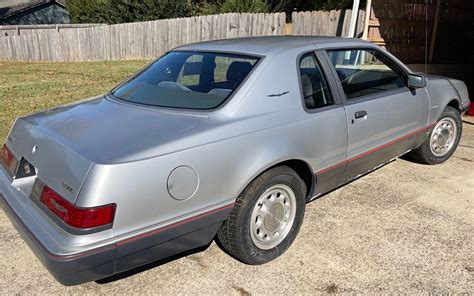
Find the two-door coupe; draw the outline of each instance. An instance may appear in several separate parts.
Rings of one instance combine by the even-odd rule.
[[[136,75],[102,96],[20,118],[15,123],[2,150],[0,170],[0,200],[4,209],[39,259],[62,284],[71,285],[104,278],[178,253],[209,244],[216,236],[219,243],[230,255],[247,264],[262,264],[280,256],[293,242],[301,226],[307,202],[344,184],[408,152],[418,161],[429,164],[441,163],[452,155],[461,137],[462,122],[460,115],[470,104],[465,83],[457,80],[414,73],[384,49],[361,40],[323,37],[287,37],[229,39],[185,45],[168,52]]]

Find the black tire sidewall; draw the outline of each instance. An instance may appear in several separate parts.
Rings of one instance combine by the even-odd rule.
[[[448,153],[446,155],[439,157],[433,154],[430,147],[430,142],[431,134],[433,133],[434,129],[431,131],[428,138],[423,146],[423,152],[426,158],[430,164],[438,164],[443,162],[450,158],[455,151],[458,145],[461,138],[462,132],[462,120],[460,115],[458,111],[449,106],[444,109],[437,122],[438,123],[443,119],[448,117],[453,119],[456,123],[457,131],[455,142]]]
[[[240,245],[242,249],[240,250],[244,258],[240,258],[245,262],[251,264],[261,264],[272,260],[279,256],[286,251],[295,239],[299,231],[304,217],[306,200],[305,198],[306,192],[306,187],[304,183],[294,171],[289,168],[277,169],[269,174],[264,174],[253,182],[246,191],[242,197],[245,199],[244,207],[241,208],[241,214],[238,222],[242,224],[236,237],[241,237],[242,240]],[[284,240],[277,246],[268,250],[264,250],[257,247],[252,240],[250,230],[251,217],[253,209],[259,198],[266,190],[273,186],[280,184],[290,187],[295,195],[296,201],[296,212],[294,221],[291,229]]]

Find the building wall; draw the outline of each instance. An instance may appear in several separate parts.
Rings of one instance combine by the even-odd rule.
[[[470,0],[441,0],[439,15],[439,21],[434,44],[433,58],[431,62],[436,63],[474,63],[474,51],[471,46],[474,42],[474,1]]]
[[[424,62],[429,62],[428,73],[448,76],[464,80],[468,85],[470,93],[474,95],[474,51],[471,46],[474,42],[474,0],[468,0],[376,0],[372,0],[372,6],[368,23],[367,39],[384,47],[404,62],[411,65],[416,71],[425,71]]]
[[[42,24],[61,24],[70,23],[70,16],[68,12],[65,8],[58,4],[53,2],[54,3],[49,3],[33,8],[21,13],[12,16],[3,21],[3,24],[8,25],[19,25]]]
[[[430,62],[435,63],[464,63],[474,59],[473,52],[469,47],[463,45],[474,42],[474,21],[474,0],[433,0],[429,1],[423,0],[372,0],[372,7],[368,24],[368,40],[383,46],[396,55],[406,63],[424,63],[429,54],[432,40],[434,37],[434,48]],[[437,15],[437,4],[439,6]]]

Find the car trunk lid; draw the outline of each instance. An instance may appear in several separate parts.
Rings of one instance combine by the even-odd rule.
[[[12,152],[18,160],[24,159],[36,168],[38,178],[50,187],[65,199],[71,203],[75,203],[79,190],[86,175],[92,164],[92,162],[76,152],[69,147],[59,142],[55,139],[43,133],[24,120],[18,119],[8,139],[7,144],[10,148]]]
[[[74,203],[84,180],[92,164],[115,164],[149,158],[185,148],[178,145],[174,142],[193,133],[197,127],[206,121],[207,116],[182,112],[178,112],[118,102],[104,98],[101,98],[61,107],[44,112],[38,113],[18,119],[10,135],[8,145],[19,159],[24,158],[37,168],[39,178],[68,201]]]

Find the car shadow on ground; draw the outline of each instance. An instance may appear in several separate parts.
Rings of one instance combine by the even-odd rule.
[[[135,268],[124,272],[119,273],[109,277],[100,280],[94,281],[98,284],[102,285],[111,283],[120,280],[124,279],[142,272],[158,267],[179,259],[201,252],[206,250],[210,246],[212,242],[207,245],[194,249],[190,250],[168,257],[148,264],[141,266]]]
[[[466,121],[468,120],[463,120],[463,122],[462,120],[463,124],[474,125],[474,122]]]

